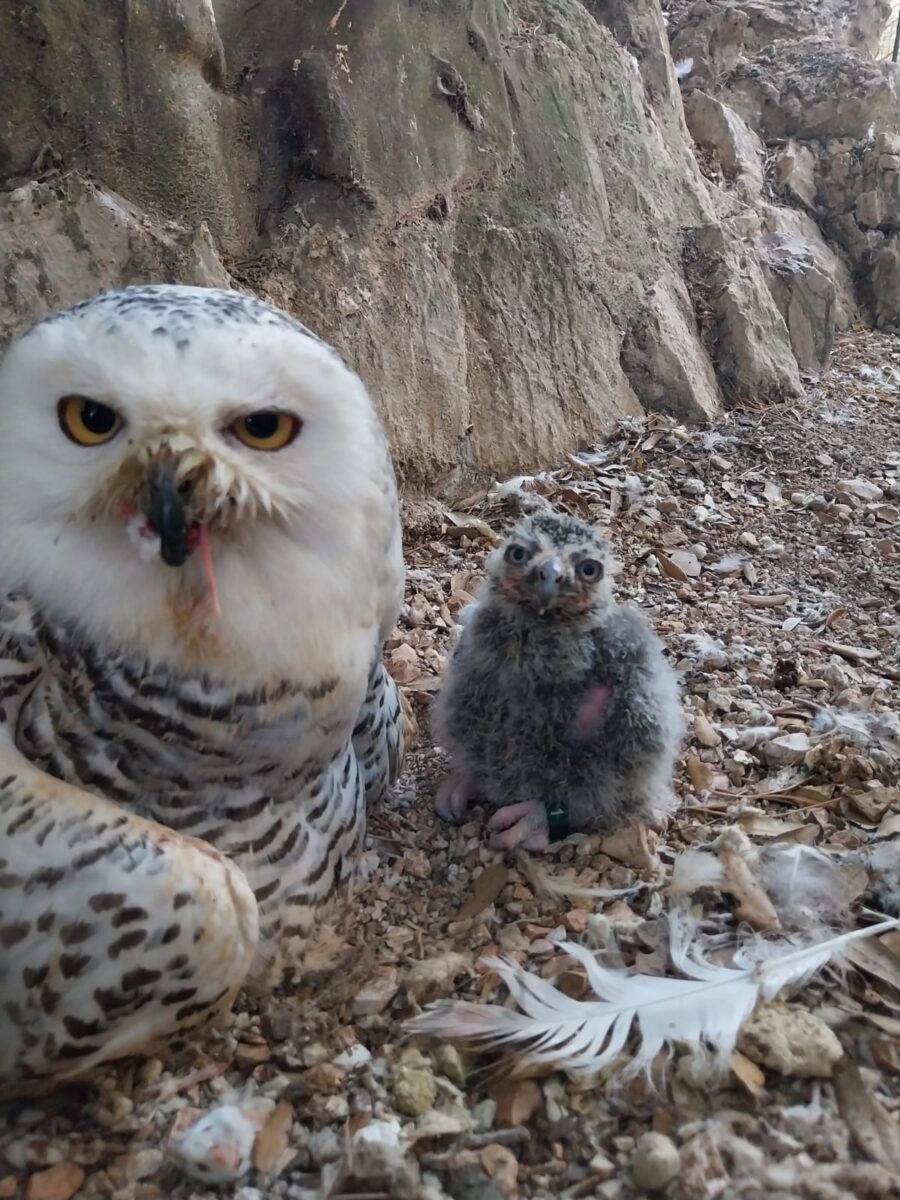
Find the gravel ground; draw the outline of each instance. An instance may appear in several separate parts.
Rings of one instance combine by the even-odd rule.
[[[323,931],[309,975],[271,998],[241,1001],[230,1022],[177,1062],[125,1062],[87,1086],[0,1110],[0,1198],[145,1200],[375,1197],[474,1200],[553,1196],[627,1198],[653,1192],[676,1199],[900,1196],[900,930],[853,942],[801,990],[760,1009],[744,1027],[724,1077],[713,1083],[706,1056],[686,1042],[629,1078],[636,1036],[609,1067],[581,1078],[518,1058],[479,1055],[454,1041],[410,1038],[403,1025],[433,999],[452,998],[502,1003],[507,993],[483,959],[505,953],[576,1000],[591,996],[583,968],[556,945],[562,936],[600,950],[605,961],[651,976],[673,975],[666,915],[674,902],[673,865],[703,846],[718,863],[716,880],[692,897],[710,946],[803,933],[822,938],[900,913],[900,714],[894,693],[900,670],[900,346],[894,337],[854,331],[838,341],[831,371],[791,408],[737,408],[712,429],[690,431],[661,416],[620,428],[608,443],[541,475],[467,498],[451,512],[431,505],[410,522],[408,603],[387,655],[419,725],[419,740],[395,796],[373,816],[364,874],[343,923]],[[677,778],[678,806],[660,828],[633,827],[606,838],[574,836],[539,861],[487,850],[479,820],[454,830],[437,823],[430,804],[446,764],[428,736],[428,712],[458,613],[476,590],[484,556],[508,525],[523,489],[604,525],[621,564],[617,591],[646,610],[682,674],[688,734]],[[795,862],[806,848],[822,850],[832,864],[826,896],[805,907],[767,869],[775,861]],[[613,900],[586,894],[593,887],[638,889]]]

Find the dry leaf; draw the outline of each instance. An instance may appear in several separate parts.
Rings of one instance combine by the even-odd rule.
[[[745,921],[753,928],[760,931],[777,932],[782,927],[778,915],[768,896],[758,881],[754,877],[746,861],[733,851],[723,847],[716,852],[725,869],[722,879],[718,885],[721,891],[731,895],[737,903],[734,915],[738,921]]]
[[[832,1082],[839,1110],[850,1131],[851,1137],[858,1150],[872,1161],[894,1172],[900,1171],[900,1126],[867,1089],[857,1066],[846,1057],[834,1067]]]
[[[780,819],[763,814],[749,812],[740,814],[737,819],[737,824],[746,832],[755,837],[783,839],[786,835],[799,831],[806,831],[809,827],[806,823]]]
[[[688,578],[696,578],[700,576],[702,571],[702,566],[700,561],[693,552],[685,550],[677,549],[672,551],[669,557],[671,562]]]
[[[475,917],[491,905],[501,894],[509,878],[509,869],[501,863],[496,863],[487,867],[475,881],[472,892],[452,920],[466,920]]]
[[[694,756],[689,756],[686,761],[686,770],[692,786],[695,792],[702,793],[709,791],[713,787],[714,771],[711,765],[703,762]]]
[[[861,971],[888,984],[900,992],[900,959],[896,956],[878,939],[864,939],[863,941],[850,943],[846,948],[845,954],[846,960]]]
[[[662,573],[668,577],[679,582],[687,582],[688,577],[685,571],[675,562],[669,557],[657,551],[657,560]]]
[[[702,745],[708,748],[712,748],[718,746],[721,741],[721,736],[715,729],[707,717],[703,713],[698,711],[694,717],[694,735],[697,741]]]
[[[293,1120],[293,1107],[289,1101],[282,1100],[277,1105],[256,1137],[253,1150],[253,1165],[259,1171],[268,1175],[277,1175],[287,1164],[284,1160],[288,1148],[289,1136]]]
[[[639,823],[620,830],[603,840],[600,847],[603,854],[638,870],[655,869],[658,864],[655,849],[657,842],[656,835],[647,829],[645,825]]]
[[[823,640],[820,644],[826,650],[852,662],[869,661],[875,661],[881,657],[881,652],[877,649],[866,647],[855,647]]]

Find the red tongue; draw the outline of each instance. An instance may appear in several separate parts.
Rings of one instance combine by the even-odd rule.
[[[199,530],[199,539],[198,544],[214,616],[222,617],[222,611],[220,605],[207,525],[200,525]]]
[[[188,544],[199,548],[206,582],[214,615],[221,618],[222,612],[220,604],[208,530],[207,525],[200,525],[189,530],[187,536]],[[121,516],[129,519],[139,514],[138,510],[131,505],[121,504],[119,508]]]

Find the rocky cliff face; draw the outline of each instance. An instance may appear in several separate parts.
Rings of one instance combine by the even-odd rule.
[[[0,8],[0,268],[6,300],[0,321],[2,339],[49,308],[108,286],[154,278],[252,288],[289,309],[341,349],[369,383],[390,428],[400,474],[409,489],[467,487],[472,477],[552,461],[645,405],[701,419],[730,397],[791,397],[827,357],[833,323],[851,320],[856,300],[846,264],[821,238],[822,227],[857,266],[857,229],[878,261],[882,290],[900,292],[900,266],[887,262],[889,207],[898,174],[883,136],[876,157],[853,157],[866,113],[885,137],[898,127],[892,71],[846,51],[847,38],[872,39],[886,17],[852,21],[833,0],[834,28],[844,41],[815,85],[839,90],[846,61],[864,73],[863,99],[834,90],[841,128],[795,87],[810,81],[800,46],[823,31],[801,28],[806,8],[782,17],[790,49],[769,68],[758,65],[775,43],[764,3],[672,5],[668,31],[658,0],[325,0],[163,0],[153,5],[123,5],[115,0],[37,0]],[[848,140],[848,176],[836,198],[834,139]],[[680,87],[673,58],[694,60]],[[775,179],[764,140],[779,141]]]

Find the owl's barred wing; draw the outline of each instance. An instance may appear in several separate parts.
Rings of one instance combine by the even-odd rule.
[[[366,697],[353,732],[353,745],[363,776],[367,805],[371,807],[382,799],[391,783],[395,781],[401,769],[408,735],[407,731],[408,719],[403,711],[397,685],[386,669],[380,656],[370,671]]]
[[[4,1036],[0,1043],[0,1098],[26,1091],[43,1077],[76,1077],[104,1061],[147,1050],[164,1039],[169,1045],[188,1029],[205,1022],[230,1004],[249,971],[257,948],[258,922],[256,901],[240,869],[203,843],[185,838],[49,776],[27,764],[0,729],[0,1010],[4,1015]]]

